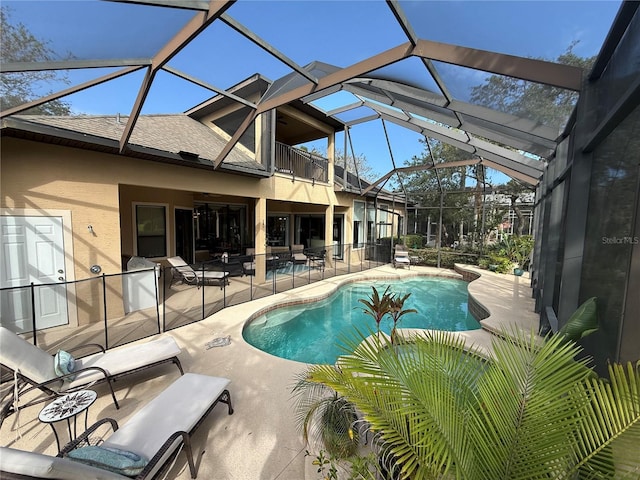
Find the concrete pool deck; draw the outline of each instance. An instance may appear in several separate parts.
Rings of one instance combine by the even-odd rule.
[[[162,334],[173,336],[184,351],[179,356],[185,371],[231,378],[230,391],[235,413],[229,416],[224,405],[218,405],[192,438],[199,479],[237,480],[309,480],[321,478],[305,455],[306,448],[295,425],[292,409],[290,390],[296,375],[304,371],[306,364],[279,358],[256,349],[243,340],[242,331],[247,319],[277,304],[296,303],[314,298],[323,298],[345,282],[371,278],[434,275],[462,278],[452,270],[413,266],[409,269],[396,269],[388,265],[367,271],[333,278],[244,304],[226,308],[202,321]],[[457,266],[472,275],[481,274],[480,278],[469,284],[469,293],[491,315],[481,322],[484,329],[460,333],[470,344],[482,349],[489,349],[494,330],[514,325],[527,332],[537,331],[538,315],[534,313],[528,278],[497,274],[467,266]],[[116,395],[121,404],[120,410],[115,409],[104,386],[94,387],[99,394],[98,400],[88,411],[89,425],[99,418],[112,417],[122,424],[138,409],[174,381],[179,375],[175,367],[168,365],[123,379],[116,383]],[[0,445],[53,455],[57,453],[51,428],[37,419],[40,407],[29,408],[7,418],[0,429]],[[183,452],[165,477],[169,479],[190,479],[189,471]],[[206,343],[219,336],[231,337],[231,345],[207,349]]]

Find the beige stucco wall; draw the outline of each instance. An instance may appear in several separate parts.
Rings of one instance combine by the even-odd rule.
[[[1,170],[1,208],[67,209],[72,211],[72,226],[76,278],[85,278],[91,275],[88,269],[92,264],[100,264],[105,273],[121,272],[121,254],[129,254],[134,252],[121,252],[120,235],[132,239],[130,213],[131,202],[161,202],[172,206],[190,207],[197,193],[213,193],[217,195],[275,200],[286,199],[293,202],[327,206],[335,204],[335,194],[329,185],[297,179],[292,182],[290,178],[278,175],[264,179],[183,167],[76,149],[4,137],[1,146],[2,159]],[[131,189],[127,188],[120,189],[118,185],[135,185],[148,188]],[[94,234],[88,232],[87,225],[92,225]],[[121,214],[123,219],[122,232],[120,223]],[[121,199],[123,211],[119,212]],[[123,199],[119,198],[122,189]]]
[[[216,202],[246,202],[250,212],[254,208],[256,199],[267,200],[268,210],[294,213],[327,213],[329,208],[337,207],[345,216],[344,233],[345,243],[350,243],[352,236],[352,208],[354,195],[334,192],[332,184],[316,183],[279,174],[263,179],[208,170],[190,168],[61,146],[3,137],[1,143],[0,186],[2,214],[10,214],[13,209],[26,209],[43,214],[52,209],[70,211],[71,223],[72,249],[70,253],[73,262],[75,280],[94,277],[88,269],[93,265],[100,265],[105,274],[120,273],[122,268],[122,255],[134,254],[133,243],[132,206],[134,202],[165,204],[169,206],[169,253],[174,254],[173,212],[175,207],[193,207],[194,200],[203,199],[202,194],[214,194]],[[102,308],[101,289],[79,285],[77,294],[84,304],[78,306],[78,323],[85,323],[96,317],[96,309]],[[112,295],[119,295],[117,282],[110,282],[109,290]],[[122,308],[121,301],[108,306],[110,313]],[[91,224],[93,233],[87,228]]]
[[[1,147],[0,191],[2,214],[9,214],[16,209],[27,209],[35,214],[45,214],[52,209],[70,212],[71,224],[64,227],[71,230],[72,248],[68,255],[72,258],[75,279],[80,280],[94,277],[89,268],[93,265],[100,265],[104,274],[120,273],[122,269],[122,255],[133,255],[132,202],[151,202],[169,205],[169,224],[170,254],[174,253],[173,216],[174,207],[190,207],[202,192],[215,194],[217,202],[228,198],[244,198],[251,209],[256,198],[273,200],[284,199],[307,204],[309,208],[297,206],[302,211],[316,210],[314,205],[332,205],[336,199],[330,185],[277,176],[264,179],[183,167],[54,145],[3,137]],[[78,285],[77,297],[84,303],[78,307],[78,320],[80,324],[90,321],[102,307],[102,291],[92,286],[89,291],[82,291],[97,281]],[[122,308],[121,302],[109,302],[108,311],[114,313]],[[115,281],[110,283],[111,296],[119,294]]]

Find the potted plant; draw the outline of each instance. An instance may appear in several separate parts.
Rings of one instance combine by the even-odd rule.
[[[294,410],[297,426],[302,432],[305,443],[314,448],[324,449],[333,457],[337,459],[347,458],[355,454],[359,444],[359,434],[356,425],[358,421],[358,417],[354,404],[331,388],[323,384],[311,381],[307,374],[304,372],[298,376],[292,391],[295,401]]]
[[[525,236],[508,236],[503,239],[502,244],[502,249],[505,255],[512,262],[514,275],[521,276],[524,272],[525,267],[528,265],[530,255],[533,248],[533,238],[527,235]]]

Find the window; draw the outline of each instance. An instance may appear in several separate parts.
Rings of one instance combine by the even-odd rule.
[[[166,207],[154,205],[135,205],[136,221],[137,255],[148,258],[163,257],[167,256],[166,225]]]
[[[364,226],[365,212],[365,203],[358,201],[354,201],[354,210],[353,233],[353,240],[354,248],[361,248],[364,246],[365,238]]]
[[[196,249],[207,250],[212,253],[239,253],[244,252],[246,247],[253,245],[253,240],[248,240],[251,234],[247,220],[248,218],[246,205],[203,203],[197,202],[195,210],[196,221],[195,226]]]
[[[269,215],[267,221],[267,244],[270,246],[285,246],[289,245],[288,239],[289,237],[289,219],[288,215]]]

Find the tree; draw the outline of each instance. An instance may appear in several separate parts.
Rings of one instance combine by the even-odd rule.
[[[486,234],[501,221],[501,211],[491,209],[484,217],[485,230],[480,233],[482,222],[482,186],[490,181],[485,176],[485,170],[474,166],[448,169],[418,171],[408,175],[406,185],[412,200],[439,216],[440,194],[444,190],[442,231],[437,232],[444,246],[461,240],[465,225],[474,242]],[[490,75],[482,84],[472,88],[470,100],[477,104],[521,117],[533,119],[542,123],[562,127],[574,108],[575,92],[499,75]],[[436,162],[448,162],[472,158],[472,154],[435,140],[429,152],[425,140],[425,152],[404,163],[408,166],[431,164],[431,152]],[[517,182],[511,181],[501,188],[509,197],[518,221],[517,231],[521,232],[524,225],[521,211],[516,203],[525,189]],[[588,69],[596,59],[579,57],[573,52],[575,41],[557,58],[556,62]],[[475,190],[466,185],[467,178],[475,178]],[[473,195],[473,211],[467,208]],[[464,192],[467,188],[469,193],[452,194],[455,190]],[[439,221],[437,217],[431,221]]]
[[[11,23],[10,9],[4,5],[0,9],[0,45],[2,62],[33,62],[59,60],[52,49],[48,46],[47,41],[35,37],[23,23]],[[0,76],[0,106],[2,110],[24,104],[40,97],[34,91],[34,87],[37,83],[58,82],[69,83],[68,76],[55,71],[32,71],[34,72],[4,73]],[[23,112],[29,114],[62,115],[70,114],[70,105],[60,100],[55,100]]]
[[[588,365],[588,360],[575,360],[581,350],[577,344],[563,335],[555,335],[544,342],[532,335],[505,332],[494,338],[491,359],[483,360],[477,353],[466,350],[463,340],[448,331],[409,336],[405,345],[398,347],[385,338],[356,336],[344,345],[346,355],[338,359],[336,365],[316,365],[309,368],[305,379],[327,386],[356,407],[371,430],[381,457],[398,478],[424,479],[505,480],[544,478],[564,479],[585,478],[636,478],[640,465],[637,455],[637,442],[640,437],[640,364],[610,365],[609,380],[599,378]]]
[[[577,94],[571,91],[538,83],[527,82],[511,77],[496,75],[491,75],[485,79],[484,84],[471,88],[470,102],[520,117],[533,119],[547,125],[562,126],[570,115],[574,107]],[[573,42],[568,47],[555,61],[559,63],[588,69],[594,64],[595,57],[586,58],[578,56],[572,51],[578,42]]]
[[[358,174],[361,179],[369,181],[375,181],[383,175],[378,172],[369,164],[365,154],[356,154],[355,157],[348,153],[347,158],[347,171],[354,174]],[[335,164],[337,165],[344,166],[344,153],[341,149],[336,149],[335,154]],[[309,152],[326,158],[327,154],[326,150],[322,151],[314,147]],[[301,149],[309,151],[304,145]]]
[[[347,158],[347,170],[352,173],[358,174],[360,178],[369,181],[375,181],[383,175],[378,172],[369,164],[365,154],[356,154],[355,157],[348,153]],[[340,165],[344,165],[344,152],[338,149],[337,149],[335,154],[336,158],[336,164]]]
[[[404,184],[410,199],[422,207],[423,217],[421,223],[429,221],[439,223],[441,192],[444,192],[442,215],[442,229],[436,233],[436,237],[440,239],[443,245],[449,245],[457,241],[461,242],[465,233],[464,226],[473,233],[482,224],[478,220],[480,213],[479,209],[474,210],[474,205],[470,203],[471,196],[482,190],[483,177],[478,176],[475,167],[457,167],[442,169],[427,169],[411,173],[406,175]],[[411,166],[423,165],[427,167],[432,165],[431,153],[436,164],[470,159],[472,155],[446,143],[435,141],[429,146],[426,140],[420,140],[426,146],[422,156],[415,156],[405,164]],[[476,181],[475,190],[466,184],[469,179]],[[426,233],[427,228],[421,226],[421,233]]]
[[[507,195],[510,201],[510,206],[516,216],[516,225],[514,229],[515,235],[522,236],[525,222],[518,200],[522,201],[524,194],[532,192],[533,188],[522,185],[521,183],[513,179],[512,179],[504,185],[498,186],[493,190],[497,193],[501,193]]]

